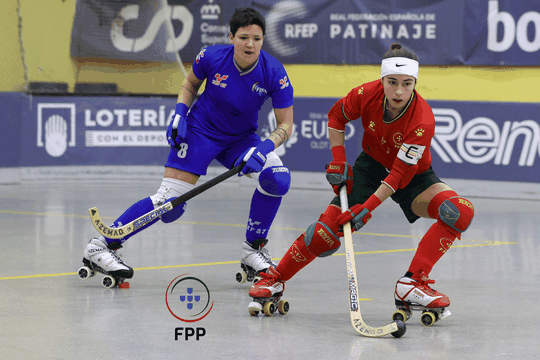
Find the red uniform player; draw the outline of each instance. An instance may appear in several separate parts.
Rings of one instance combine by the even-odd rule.
[[[395,288],[395,303],[399,310],[394,314],[395,319],[407,320],[413,310],[430,310],[433,314],[433,322],[449,314],[445,309],[450,305],[448,296],[431,288],[429,275],[434,265],[469,226],[474,215],[474,208],[470,201],[460,196],[438,178],[431,167],[430,144],[435,132],[435,120],[431,108],[415,89],[418,77],[419,65],[417,57],[410,49],[404,48],[399,44],[394,44],[383,57],[381,68],[381,79],[354,88],[343,98],[337,101],[329,112],[329,136],[333,158],[327,169],[327,178],[337,195],[341,186],[346,186],[350,210],[341,212],[339,196],[335,197],[320,218],[298,237],[276,267],[271,267],[261,280],[252,286],[249,293],[255,299],[250,305],[250,312],[254,313],[267,298],[279,298],[284,289],[284,283],[317,257],[323,257],[333,254],[340,246],[340,225],[350,222],[353,229],[357,231],[366,224],[374,210],[390,196],[399,205],[411,224],[421,217],[437,220],[422,238],[406,274],[397,281]],[[353,167],[347,163],[344,144],[344,131],[347,123],[360,118],[364,129],[362,144],[363,151],[357,158]]]

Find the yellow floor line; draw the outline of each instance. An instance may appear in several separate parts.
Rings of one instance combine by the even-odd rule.
[[[174,265],[150,267],[133,268],[137,271],[144,270],[152,270],[167,269],[189,267],[208,266],[223,265],[236,264],[241,261],[224,261],[222,262],[201,263],[195,264],[188,264]],[[76,275],[76,272],[72,272],[68,273],[42,274],[5,277],[0,277],[0,280],[15,280],[19,279],[42,278],[48,277],[69,276]],[[453,245],[452,248],[463,248],[483,246],[496,246],[517,244],[517,242],[510,242],[490,241],[482,244],[462,245]],[[355,252],[354,255],[364,255],[373,254],[392,253],[401,252],[416,251],[416,248],[411,248],[407,249],[401,249],[385,250],[369,251]],[[331,256],[344,256],[346,253],[338,253]],[[281,258],[273,258],[273,260],[281,260]]]

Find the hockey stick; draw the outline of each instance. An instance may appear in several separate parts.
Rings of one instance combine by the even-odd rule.
[[[104,236],[111,239],[120,239],[132,233],[146,224],[194,197],[223,181],[239,173],[246,163],[242,162],[241,164],[214,178],[171,201],[164,204],[141,216],[127,224],[117,228],[107,226],[101,219],[97,207],[93,207],[88,210],[93,224],[97,231]]]
[[[354,329],[361,335],[368,337],[379,337],[391,334],[395,337],[398,338],[404,335],[406,331],[406,325],[402,321],[398,320],[384,326],[375,328],[366,325],[361,316],[358,294],[359,294],[358,287],[353,245],[352,238],[351,224],[349,222],[343,225],[344,241],[346,255],[349,292],[349,298],[351,322]],[[340,197],[342,212],[349,210],[348,204],[347,190],[345,185],[340,190]]]

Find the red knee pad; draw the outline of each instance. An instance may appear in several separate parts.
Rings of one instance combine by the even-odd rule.
[[[431,217],[439,220],[457,233],[455,234],[459,239],[461,233],[467,230],[471,223],[474,216],[474,207],[470,201],[461,197],[453,191],[447,190],[435,195],[428,206],[428,212]]]
[[[327,211],[323,214],[322,214],[318,221],[308,227],[305,233],[304,240],[305,245],[309,252],[318,257],[325,257],[331,255],[337,251],[341,244],[339,237],[336,233],[339,229],[334,217],[332,219],[332,212]]]

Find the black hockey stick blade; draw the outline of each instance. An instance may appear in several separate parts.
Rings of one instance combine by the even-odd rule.
[[[398,338],[404,335],[406,331],[406,327],[405,323],[399,320],[395,321],[390,324],[380,327],[371,327],[365,324],[362,318],[360,309],[356,267],[355,262],[351,226],[350,222],[343,225],[344,241],[346,257],[349,294],[349,305],[351,321],[353,328],[361,335],[368,337],[379,337],[391,334],[395,337]],[[348,202],[346,185],[340,189],[340,199],[342,212],[348,211]]]
[[[166,203],[143,215],[129,223],[118,228],[110,227],[101,220],[97,207],[90,208],[89,211],[90,217],[94,226],[99,233],[104,236],[111,239],[120,239],[132,233],[146,224],[203,192],[231,177],[237,174],[243,169],[245,162],[242,162],[241,164],[214,178],[171,201]]]

